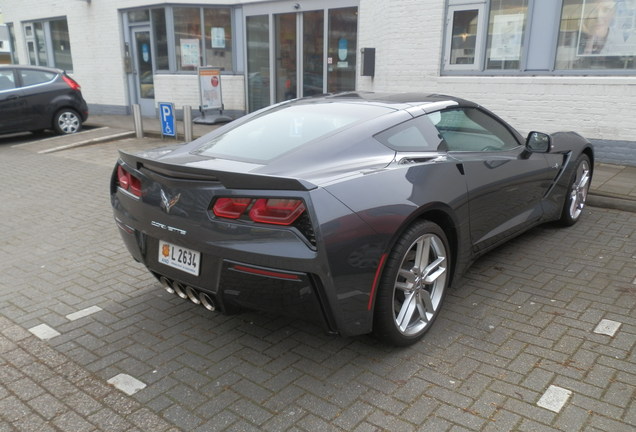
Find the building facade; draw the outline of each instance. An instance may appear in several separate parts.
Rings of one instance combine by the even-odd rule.
[[[178,110],[184,105],[200,106],[198,66],[219,67],[224,109],[238,113],[249,112],[281,100],[321,93],[352,90],[437,92],[458,95],[477,102],[499,113],[523,132],[538,128],[545,131],[575,130],[592,139],[619,148],[636,149],[636,0],[273,0],[219,0],[158,2],[151,0],[68,0],[63,10],[55,0],[0,0],[0,6],[10,34],[13,62],[56,66],[67,70],[79,80],[92,113],[128,113],[132,104],[139,103],[145,115],[155,115],[158,101],[173,102]]]

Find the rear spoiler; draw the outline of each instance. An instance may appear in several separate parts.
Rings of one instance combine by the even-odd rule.
[[[120,160],[130,167],[140,171],[144,169],[172,178],[219,182],[225,187],[229,189],[276,190],[310,191],[318,187],[312,183],[301,179],[246,173],[241,173],[206,169],[163,162],[146,158],[119,150]]]

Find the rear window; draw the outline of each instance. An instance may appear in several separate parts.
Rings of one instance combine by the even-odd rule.
[[[35,85],[49,82],[55,78],[56,74],[51,72],[32,70],[19,70],[22,78],[22,85],[26,87],[27,86]]]
[[[300,105],[286,105],[264,113],[212,139],[198,148],[194,153],[206,156],[250,161],[267,162],[283,154],[358,122],[369,120],[395,110],[379,106],[343,103],[317,103]]]

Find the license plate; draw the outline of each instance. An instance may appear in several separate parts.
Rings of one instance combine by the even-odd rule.
[[[200,267],[200,253],[196,251],[179,246],[160,240],[159,242],[158,261],[163,264],[180,270],[193,275],[198,276]]]

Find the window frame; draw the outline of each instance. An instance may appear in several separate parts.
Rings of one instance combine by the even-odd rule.
[[[29,65],[40,66],[62,69],[72,74],[74,68],[72,56],[72,51],[70,33],[68,27],[68,21],[66,16],[63,16],[22,22],[22,29],[26,47],[27,47],[27,59]],[[65,21],[66,25],[69,47],[70,68],[66,65],[56,64],[55,51],[53,45],[53,36],[51,28],[51,22]],[[44,47],[45,65],[38,52],[38,36],[36,30],[36,25],[41,25],[43,38],[42,45]],[[31,54],[30,47],[33,47],[33,57]]]
[[[199,54],[201,66],[205,66],[211,63],[205,46],[206,40],[205,28],[206,22],[206,10],[225,10],[229,12],[229,30],[226,34],[230,41],[230,58],[231,68],[222,68],[221,73],[229,75],[241,74],[239,57],[242,47],[238,46],[241,42],[240,35],[241,29],[237,22],[237,8],[232,5],[203,5],[173,4],[162,6],[154,6],[126,9],[121,12],[124,19],[124,25],[129,29],[136,26],[146,25],[150,27],[153,53],[153,69],[155,74],[173,74],[196,75],[198,67],[191,70],[182,70],[179,66],[174,14],[175,8],[196,10],[198,16],[197,23],[199,27]],[[168,63],[168,68],[159,68],[155,61],[158,54],[158,40],[156,36],[157,26],[153,15],[162,10],[165,27]],[[148,21],[129,21],[128,14],[145,10],[149,11]]]
[[[483,70],[487,39],[487,19],[488,13],[485,0],[481,0],[468,3],[466,2],[456,5],[450,3],[447,7],[446,12],[444,44],[443,57],[444,71],[478,71]],[[451,51],[453,35],[453,18],[455,13],[470,10],[478,10],[474,63],[469,64],[451,64],[452,53]],[[486,33],[483,32],[484,28],[486,28]]]

